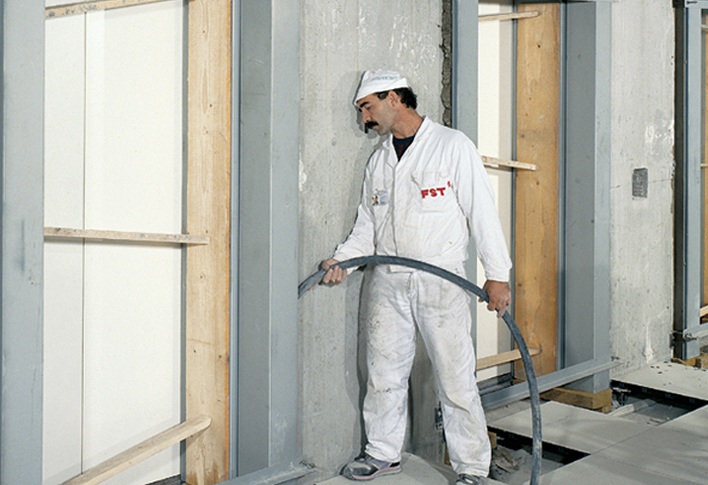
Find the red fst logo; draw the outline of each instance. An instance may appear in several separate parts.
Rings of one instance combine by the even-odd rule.
[[[428,197],[432,197],[434,198],[440,196],[444,196],[447,188],[451,186],[450,182],[448,182],[447,187],[427,188],[421,190],[421,196],[423,200]]]

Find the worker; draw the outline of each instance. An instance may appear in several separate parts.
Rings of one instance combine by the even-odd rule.
[[[463,277],[469,237],[474,237],[477,253],[485,271],[486,282],[483,287],[489,296],[488,309],[502,315],[511,301],[509,278],[511,263],[494,202],[492,188],[475,145],[462,132],[445,127],[417,113],[417,99],[406,78],[396,71],[376,70],[364,72],[354,101],[366,129],[372,129],[385,138],[372,154],[366,167],[362,194],[354,226],[346,240],[337,247],[332,257],[320,264],[326,272],[322,283],[333,285],[343,282],[349,273],[335,265],[341,261],[373,254],[406,257],[436,265]],[[407,420],[408,383],[415,352],[416,327],[424,342],[433,367],[451,464],[457,475],[456,485],[483,484],[489,472],[491,453],[485,418],[475,377],[476,358],[471,333],[470,297],[463,289],[435,275],[401,266],[379,265],[373,270],[362,310],[362,322],[365,326],[368,380],[363,412],[367,442],[361,455],[345,466],[341,472],[346,478],[361,481],[399,472]]]

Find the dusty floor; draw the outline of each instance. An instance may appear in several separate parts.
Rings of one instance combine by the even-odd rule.
[[[604,414],[548,401],[542,405],[544,449],[541,485],[591,485],[599,484],[648,485],[705,485],[708,474],[708,399],[708,371],[671,363],[663,363],[644,368],[613,381],[615,400],[612,413]],[[499,433],[499,442],[494,457],[490,484],[522,485],[528,482],[531,463],[530,449],[531,423],[529,403],[523,401],[488,412],[489,427]],[[404,460],[403,471],[400,475],[378,478],[375,485],[449,485],[455,482],[450,468],[435,466],[409,454]],[[320,485],[347,485],[353,482],[337,476]]]

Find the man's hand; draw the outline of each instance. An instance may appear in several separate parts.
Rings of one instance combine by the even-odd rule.
[[[511,304],[511,291],[508,283],[499,281],[487,280],[482,288],[489,295],[489,301],[486,308],[490,311],[496,311],[498,317],[502,317],[506,311],[507,306]],[[483,301],[480,297],[479,302]]]
[[[322,280],[323,284],[331,285],[335,285],[339,284],[345,280],[348,274],[346,270],[342,269],[335,265],[339,263],[339,261],[335,259],[330,259],[323,261],[320,265],[321,269],[327,270]]]

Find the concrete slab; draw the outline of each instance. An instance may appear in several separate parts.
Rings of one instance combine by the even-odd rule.
[[[451,468],[444,468],[434,465],[415,455],[408,454],[404,454],[402,461],[402,472],[396,475],[380,477],[375,480],[375,485],[454,485],[455,475]],[[352,485],[354,482],[339,476],[313,485]],[[488,478],[488,485],[505,485],[500,482]]]
[[[708,426],[708,405],[646,432],[600,452],[596,456],[642,469],[650,473],[670,476],[693,483],[704,484],[708,475]]]
[[[540,481],[541,485],[566,485],[570,484],[577,485],[615,484],[630,485],[665,485],[669,482],[673,485],[696,485],[696,482],[678,479],[672,476],[653,472],[595,455],[577,461],[542,476]]]
[[[590,454],[595,453],[651,429],[651,426],[624,418],[610,416],[597,412],[555,402],[545,402],[541,406],[543,441],[566,448]],[[490,427],[522,436],[532,437],[531,409],[488,423]]]
[[[676,363],[666,362],[646,367],[614,379],[619,382],[674,394],[708,401],[708,370],[691,367]]]

